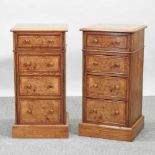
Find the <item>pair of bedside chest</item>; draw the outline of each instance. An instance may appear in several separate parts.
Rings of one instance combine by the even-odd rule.
[[[132,141],[144,126],[144,118],[142,115],[142,99],[143,65],[144,41],[144,32],[145,26],[115,25],[95,25],[97,26],[82,28],[83,34],[83,119],[79,126],[79,135],[97,137],[120,140]],[[67,32],[67,27],[62,25],[57,26],[55,25],[17,25],[10,31],[13,31],[14,45],[15,86],[16,106],[16,119],[15,124],[13,127],[13,137],[52,138],[67,138],[69,134],[68,114],[66,112],[66,105],[65,100],[66,96],[65,75],[66,61],[65,32]]]

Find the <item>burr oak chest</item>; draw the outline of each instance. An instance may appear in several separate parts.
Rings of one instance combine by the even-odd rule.
[[[100,24],[98,25],[92,26],[80,29],[83,33],[83,116],[82,123],[79,124],[79,135],[84,136],[89,136],[96,137],[119,140],[132,141],[141,130],[144,126],[144,117],[142,114],[142,102],[143,68],[144,44],[144,30],[147,26],[125,25],[104,25]]]
[[[13,124],[12,135],[13,137],[24,138],[68,138],[68,123],[66,111],[65,100],[66,96],[65,91],[65,57],[66,53],[65,34],[68,28],[64,25],[29,25],[31,24],[25,25],[20,24],[11,29],[13,33],[13,41],[14,63],[14,70],[15,92],[15,98],[16,118],[14,126]]]

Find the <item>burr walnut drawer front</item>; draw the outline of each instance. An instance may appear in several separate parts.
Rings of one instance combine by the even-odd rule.
[[[57,34],[53,35],[31,35],[19,34],[17,37],[17,47],[20,48],[60,48],[62,45],[62,36],[59,34],[55,35]]]
[[[86,71],[91,72],[95,72],[112,73],[121,73],[128,74],[129,66],[128,58],[126,57],[111,56],[101,55],[86,55]]]
[[[41,123],[48,124],[55,124],[60,123],[60,109],[61,101],[59,100],[49,100],[45,99],[44,100],[26,99],[21,99],[19,101],[20,123],[23,124],[43,124]]]
[[[100,123],[104,123],[125,124],[125,102],[123,101],[114,101],[108,100],[90,99],[86,99],[86,105],[87,109],[86,116],[86,120],[89,122]]]
[[[105,35],[101,34],[87,34],[86,37],[86,47],[91,48],[115,48],[124,49],[128,48],[128,36],[126,35],[107,35],[103,34]]]
[[[60,56],[56,55],[58,56],[51,55],[45,56],[28,55],[30,56],[24,55],[19,55],[18,59],[19,63],[19,71],[22,72],[31,72],[29,71],[36,72],[60,72],[61,63],[60,62],[60,58],[61,60]]]
[[[88,75],[86,81],[87,79],[87,96],[92,97],[117,97],[126,98],[127,80],[124,78],[116,77],[104,76],[100,76]]]
[[[45,96],[50,95],[54,95],[59,96],[60,94],[60,78],[62,77],[58,76],[20,76],[19,79],[19,94],[22,95],[28,95],[32,96],[39,95]]]

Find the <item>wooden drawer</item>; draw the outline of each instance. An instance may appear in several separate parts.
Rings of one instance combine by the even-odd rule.
[[[125,102],[123,101],[114,101],[108,100],[90,99],[86,99],[86,108],[87,106],[86,115],[86,121],[89,122],[97,123],[101,123],[123,124],[125,125],[126,120],[125,117]]]
[[[59,34],[48,35],[34,34],[35,35],[31,34],[33,35],[28,34],[30,35],[24,34],[21,34],[17,35],[17,47],[20,48],[60,48],[62,45],[62,36]]]
[[[19,95],[33,96],[38,95],[46,96],[47,95],[54,95],[59,96],[60,94],[60,76],[20,76],[19,79]]]
[[[23,99],[19,100],[19,110],[20,120],[19,120],[21,124],[52,124],[56,124],[60,123],[60,109],[61,101],[59,100],[42,100],[26,99]]]
[[[89,48],[95,48],[93,49],[102,48],[112,48],[127,49],[128,47],[128,35],[112,35],[114,34],[109,35],[103,34],[98,34],[92,33],[90,34],[86,34],[86,44],[85,46]]]
[[[100,76],[88,75],[86,79],[87,83],[87,96],[92,97],[100,98],[101,97],[116,97],[125,98],[127,94],[127,80],[124,78],[116,77]]]
[[[86,71],[91,72],[95,72],[112,73],[117,73],[128,74],[129,66],[129,61],[127,57],[110,56],[102,55],[86,55]]]
[[[44,55],[42,56],[30,55],[32,56],[28,55],[20,55],[18,56],[19,68],[19,72],[60,72],[61,63],[60,62],[60,58],[61,60],[60,56],[56,55],[57,56],[51,55],[47,55],[49,56]]]

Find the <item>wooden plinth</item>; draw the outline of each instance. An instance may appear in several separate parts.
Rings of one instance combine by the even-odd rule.
[[[133,141],[134,139],[137,135],[144,127],[144,116],[141,116],[133,125],[132,127],[120,127],[104,125],[99,125],[87,123],[80,123],[79,126],[79,135],[82,136],[94,137],[98,138],[102,138],[116,140],[129,141]]]
[[[66,120],[66,124],[58,125],[13,125],[12,130],[12,137],[15,138],[68,138],[69,136],[69,115],[67,112]]]

